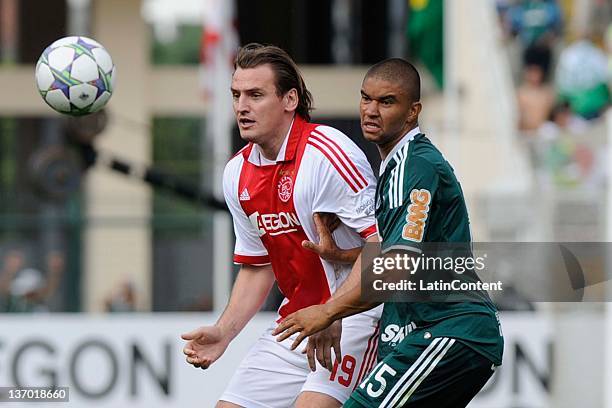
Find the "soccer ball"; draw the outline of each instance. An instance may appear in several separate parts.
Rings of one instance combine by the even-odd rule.
[[[102,45],[89,38],[81,36],[72,36],[57,40],[44,50],[36,65],[36,83],[41,96],[48,105],[58,112],[76,116],[80,116],[96,112],[105,106],[113,93],[116,74],[116,70],[110,55]]]

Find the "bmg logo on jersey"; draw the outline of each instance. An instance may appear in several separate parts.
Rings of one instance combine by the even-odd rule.
[[[293,213],[281,212],[277,214],[264,214],[260,215],[258,211],[248,216],[251,223],[258,231],[260,237],[267,233],[271,236],[273,236],[297,231],[297,227],[301,226],[297,215]]]
[[[421,242],[423,238],[425,223],[427,219],[431,201],[431,193],[425,189],[413,189],[410,194],[411,204],[408,206],[406,219],[406,223],[403,228],[402,235],[404,239],[416,242]]]
[[[280,180],[278,184],[278,195],[280,200],[285,203],[289,201],[291,197],[292,193],[293,185],[293,181],[291,177],[287,175],[283,175]]]

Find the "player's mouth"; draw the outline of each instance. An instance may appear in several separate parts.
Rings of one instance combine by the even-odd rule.
[[[251,127],[256,123],[254,120],[246,118],[240,118],[238,121],[239,125],[241,129],[247,129]]]
[[[364,121],[362,124],[362,129],[366,132],[370,133],[374,133],[380,131],[382,127],[375,122],[369,121]]]

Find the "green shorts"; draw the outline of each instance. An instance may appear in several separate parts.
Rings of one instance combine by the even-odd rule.
[[[426,332],[425,335],[409,336],[379,362],[364,381],[357,387],[343,406],[351,408],[376,407],[382,408],[391,407],[450,407],[465,407],[482,388],[495,371],[491,361],[479,354],[456,339],[446,337],[430,338],[430,334]]]

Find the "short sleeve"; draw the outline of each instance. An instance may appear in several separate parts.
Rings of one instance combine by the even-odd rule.
[[[319,126],[311,135],[309,142],[310,147],[319,158],[316,168],[312,169],[316,178],[313,207],[313,212],[327,212],[336,214],[345,225],[359,233],[364,240],[377,232],[374,214],[376,186],[376,181],[369,163],[364,153],[343,133],[333,128],[325,126]]]
[[[232,216],[235,235],[235,246],[233,259],[235,264],[260,265],[265,265],[270,263],[268,253],[259,236],[258,231],[250,221],[239,202],[238,185],[242,165],[241,158],[238,157],[231,160],[225,167],[223,178],[223,188],[225,200]]]
[[[397,179],[396,183],[404,183],[401,189],[396,186],[390,185],[388,190],[392,193],[399,190],[403,191],[402,204],[392,210],[398,213],[393,217],[396,221],[392,226],[390,231],[386,234],[383,245],[383,251],[394,249],[406,249],[421,252],[421,243],[425,240],[430,224],[430,213],[439,184],[439,175],[434,165],[428,161],[418,156],[409,158],[403,180]],[[394,184],[392,179],[390,184]]]

